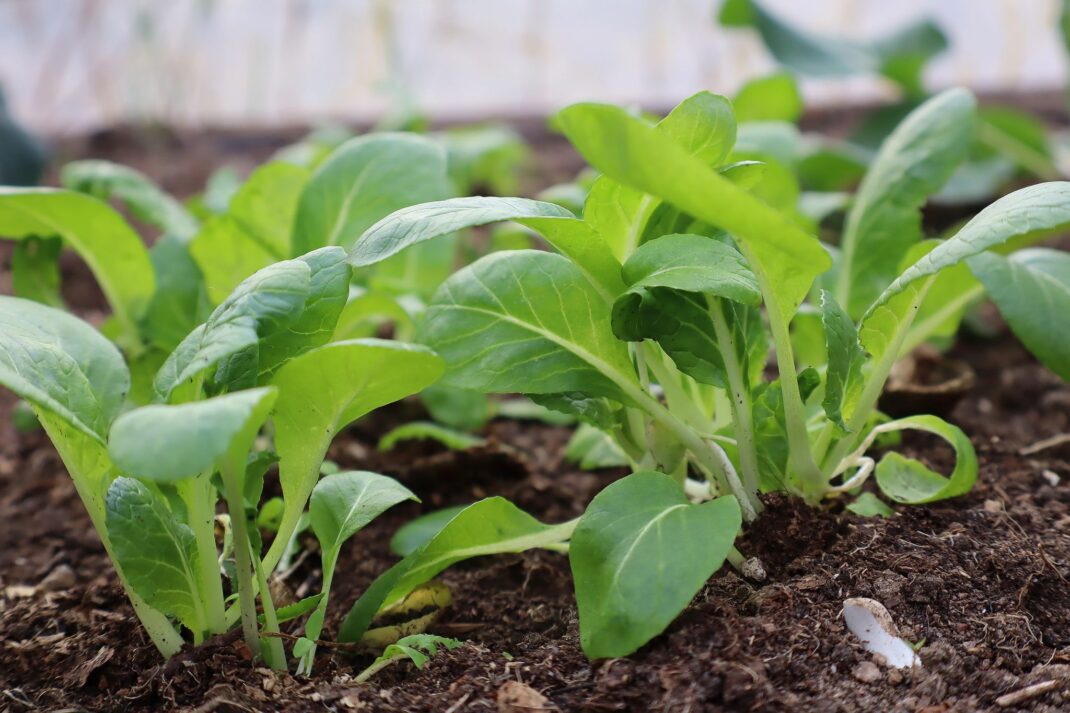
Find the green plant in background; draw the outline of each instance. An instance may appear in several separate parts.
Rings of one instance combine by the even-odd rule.
[[[492,393],[518,392],[577,417],[606,433],[637,471],[600,494],[574,528],[570,551],[580,610],[581,642],[592,658],[627,655],[669,624],[728,556],[742,520],[754,522],[762,507],[758,494],[781,489],[812,504],[854,493],[872,473],[883,494],[899,503],[924,503],[963,494],[976,479],[977,463],[971,443],[959,429],[932,415],[886,421],[875,405],[895,361],[924,340],[954,328],[966,306],[1009,271],[1021,271],[1036,296],[1066,300],[1053,284],[1067,256],[1049,250],[1010,252],[1070,223],[1070,184],[1055,182],[1022,189],[992,204],[946,240],[921,240],[920,208],[966,157],[977,107],[965,90],[951,90],[921,105],[895,130],[872,161],[853,204],[839,251],[824,245],[807,232],[793,200],[783,200],[783,173],[736,152],[736,123],[728,100],[705,92],[684,101],[656,126],[617,107],[585,103],[562,110],[556,121],[579,152],[602,174],[589,191],[582,220],[556,204],[522,199],[460,198],[404,208],[371,227],[349,251],[353,266],[374,265],[435,237],[473,226],[510,219],[540,234],[557,252],[522,250],[491,254],[454,274],[440,288],[417,325],[417,339],[444,357],[446,385]],[[876,462],[865,453],[877,437],[909,428],[934,433],[949,442],[957,457],[949,477],[893,452]],[[1061,374],[1070,356],[1063,338],[1034,328],[1055,314],[1041,309],[1028,316],[993,289],[991,295],[1034,353]],[[814,333],[791,328],[815,320],[822,357],[805,366],[796,357]],[[764,369],[770,345],[779,375],[769,380]],[[368,616],[359,603],[346,621],[363,624]]]
[[[831,79],[862,75],[882,76],[900,89],[902,100],[869,113],[846,143],[817,139],[797,144],[794,155],[809,160],[810,167],[799,166],[804,184],[814,181],[816,187],[846,188],[861,176],[869,157],[901,121],[927,97],[922,76],[927,63],[948,50],[947,38],[936,24],[926,19],[897,29],[890,34],[869,42],[812,35],[774,15],[760,0],[724,0],[717,17],[725,28],[753,28],[774,59],[788,71],[801,76]],[[1007,106],[987,106],[978,110],[974,137],[967,159],[934,199],[939,202],[959,204],[979,203],[994,196],[1020,174],[1049,181],[1061,177],[1053,158],[1053,146],[1059,137],[1050,136],[1044,124],[1033,116]],[[782,147],[792,133],[782,126],[775,133]]]

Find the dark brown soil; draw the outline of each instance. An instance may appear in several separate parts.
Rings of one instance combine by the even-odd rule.
[[[546,551],[479,559],[453,567],[442,575],[455,601],[431,631],[466,640],[465,646],[435,658],[422,672],[405,663],[387,669],[362,686],[352,680],[372,659],[322,650],[313,678],[278,675],[251,663],[239,638],[227,635],[164,663],[140,630],[58,457],[41,434],[17,434],[10,423],[11,396],[0,394],[0,710],[391,711],[499,711],[502,686],[517,681],[544,695],[553,711],[890,711],[1067,710],[1070,700],[1070,443],[1029,450],[1046,439],[1070,432],[1070,388],[1037,364],[1005,333],[995,342],[966,342],[953,353],[976,369],[977,383],[949,416],[972,436],[982,466],[977,486],[965,497],[924,507],[899,507],[893,519],[864,519],[835,507],[814,511],[782,498],[771,498],[766,512],[738,546],[763,561],[769,577],[761,584],[743,579],[728,567],[716,575],[670,628],[631,658],[590,663],[581,655],[567,556]],[[346,468],[373,469],[396,476],[425,500],[423,505],[398,506],[348,543],[336,577],[326,635],[332,635],[347,607],[393,561],[386,543],[399,526],[421,512],[500,493],[549,523],[577,516],[592,496],[622,472],[583,473],[561,458],[568,430],[539,424],[498,421],[487,429],[489,444],[459,454],[417,441],[386,455],[374,450],[378,435],[413,412],[404,404],[359,425],[337,439],[330,457]],[[844,598],[870,596],[886,604],[907,640],[919,642],[924,668],[910,673],[879,667],[877,680],[859,681],[872,659],[846,630],[839,614]],[[318,590],[318,559],[313,552],[284,582],[297,596]],[[951,456],[943,444],[907,438],[902,450],[942,467]],[[1042,694],[1003,709],[995,701],[1006,694],[1046,680],[1056,684]],[[198,185],[189,166],[169,188]],[[78,304],[95,304],[91,294],[74,288]]]

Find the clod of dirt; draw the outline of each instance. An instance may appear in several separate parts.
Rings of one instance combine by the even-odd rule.
[[[497,702],[499,713],[528,713],[532,711],[549,711],[558,709],[546,697],[528,685],[515,681],[507,681],[498,689]]]
[[[862,641],[867,651],[884,657],[888,665],[898,668],[921,667],[921,661],[910,645],[898,636],[898,631],[887,609],[879,602],[866,598],[852,598],[844,601],[843,613],[848,629]],[[858,675],[861,664],[855,671],[855,677],[861,679]]]
[[[870,661],[863,661],[856,666],[852,672],[852,676],[857,680],[864,683],[872,683],[881,679],[882,675],[880,670],[877,665]]]
[[[38,587],[41,591],[50,592],[64,591],[72,588],[76,582],[76,577],[74,572],[67,564],[61,564],[53,569],[39,584]]]

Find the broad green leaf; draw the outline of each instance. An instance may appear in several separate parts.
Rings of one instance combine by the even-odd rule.
[[[274,541],[265,561],[265,571],[271,571],[278,560],[320,475],[320,466],[335,435],[348,424],[376,408],[416,393],[431,384],[442,374],[442,360],[424,347],[380,340],[367,339],[328,343],[289,361],[276,373],[272,383],[280,390],[274,416],[276,450],[280,457],[279,478],[285,500],[285,508],[280,532],[285,534]]]
[[[204,615],[198,593],[197,576],[199,557],[193,531],[175,517],[164,500],[143,484],[132,478],[119,477],[108,488],[106,512],[107,531],[113,553],[129,586],[149,605],[178,619],[191,630],[204,631]]]
[[[336,555],[343,543],[387,509],[406,500],[418,500],[414,494],[392,478],[367,471],[348,471],[328,476],[321,480],[314,489],[310,501],[310,513],[311,525],[323,551]]]
[[[731,150],[735,140],[736,124],[732,104],[724,97],[704,90],[684,100],[656,125],[657,130],[669,136],[689,154],[712,166],[722,163]]]
[[[50,413],[92,439],[103,443],[111,424],[121,409],[130,385],[129,373],[121,355],[114,345],[87,323],[65,312],[24,299],[0,296],[0,383],[33,405],[38,412]]]
[[[932,98],[910,114],[884,142],[865,176],[849,212],[842,241],[836,295],[837,300],[853,319],[857,319],[866,308],[895,277],[897,267],[911,246],[921,239],[921,208],[930,194],[935,193],[948,179],[956,167],[965,157],[971,141],[976,102],[968,90],[952,89]]]
[[[609,297],[620,291],[619,264],[607,253],[600,237],[585,223],[574,218],[568,211],[553,204],[518,198],[468,197],[458,198],[413,206],[396,212],[380,221],[359,238],[350,253],[349,262],[357,267],[375,264],[419,243],[463,229],[503,221],[513,221],[540,233],[549,243],[575,262],[588,278]]]
[[[33,236],[58,236],[81,256],[93,273],[127,336],[136,334],[136,321],[144,311],[155,288],[153,269],[146,249],[140,238],[114,209],[92,197],[69,191],[44,188],[0,188],[0,236],[17,239]]]
[[[677,483],[667,475],[648,471],[636,473],[608,486],[594,498],[578,524],[572,538],[569,553],[579,611],[581,647],[590,659],[613,658],[629,655],[665,629],[690,602],[707,580],[720,568],[741,527],[741,513],[734,497],[728,496],[697,505],[690,503]]]
[[[459,513],[465,509],[467,504],[445,508],[428,513],[408,522],[398,529],[390,541],[390,548],[391,552],[401,557],[407,556],[421,547],[432,539]]]
[[[776,121],[795,122],[802,113],[803,107],[802,98],[796,81],[792,75],[786,72],[779,72],[749,81],[741,88],[732,101],[732,106],[737,121],[741,123],[755,121]]]
[[[877,427],[884,433],[911,429],[923,431],[939,436],[951,445],[955,453],[955,466],[950,476],[946,477],[930,469],[919,461],[905,457],[895,452],[887,453],[876,466],[875,475],[878,486],[889,497],[898,503],[919,504],[932,502],[962,495],[971,489],[977,477],[978,465],[974,449],[968,437],[959,428],[934,416],[924,415],[900,419]]]
[[[1070,313],[1070,253],[1046,248],[1034,248],[1016,252],[1007,257],[992,253],[981,253],[968,260],[969,267],[980,280],[1015,334],[1038,359],[1064,380],[1070,381],[1070,329],[1066,328]]]
[[[320,636],[329,600],[329,594],[337,561],[342,545],[352,536],[384,511],[406,500],[419,500],[415,495],[392,478],[365,471],[349,471],[328,476],[319,482],[312,492],[309,511],[312,528],[320,544],[323,570],[322,598],[306,623],[304,636],[314,642]],[[315,650],[314,643],[302,656],[301,671],[310,672]]]
[[[862,370],[866,357],[859,340],[856,326],[829,292],[822,290],[821,298],[822,322],[825,336],[827,355],[823,407],[826,415],[837,427],[846,432],[848,428],[845,422],[850,420],[863,386]]]
[[[612,326],[618,338],[628,341],[655,339],[682,371],[700,382],[724,387],[728,385],[724,352],[730,349],[750,382],[756,380],[764,364],[768,347],[758,307],[761,297],[756,279],[737,250],[717,240],[695,235],[670,235],[642,244],[625,265],[622,274],[630,289],[618,298],[613,307]],[[720,343],[712,310],[722,312],[732,338],[730,343]]]
[[[668,136],[634,118],[618,107],[592,104],[579,104],[564,109],[558,116],[568,138],[593,166],[614,179],[669,202],[692,216],[729,232],[740,241],[743,252],[763,287],[767,303],[787,321],[806,295],[815,277],[829,268],[829,257],[818,241],[795,226],[791,221],[688,153]]]
[[[30,236],[16,243],[11,259],[11,283],[16,296],[61,309],[65,307],[60,291],[60,276],[58,260],[63,246],[61,238],[55,237],[42,237]]]
[[[484,439],[436,423],[424,421],[413,421],[394,428],[380,438],[377,447],[380,451],[390,451],[400,442],[413,440],[429,440],[437,442],[451,450],[465,450],[485,443]]]
[[[230,200],[226,214],[207,220],[188,248],[203,273],[209,296],[214,304],[221,303],[239,283],[260,269],[294,254],[290,239],[290,229],[294,222],[298,199],[309,180],[306,170],[288,163],[271,162],[256,169]]]
[[[698,235],[667,235],[646,243],[639,247],[623,266],[621,275],[629,289],[660,287],[724,298],[750,305],[760,305],[761,293],[757,281],[739,251],[723,242]]]
[[[331,341],[338,321],[348,299],[351,270],[345,260],[346,253],[338,247],[328,247],[316,250],[296,259],[307,264],[310,269],[308,293],[299,316],[279,329],[264,336],[259,345],[259,368],[258,383],[271,374],[287,360],[316,347]]]
[[[224,395],[199,401],[175,405],[155,404],[132,410],[120,416],[112,427],[109,440],[109,453],[116,466],[126,474],[144,479],[162,482],[172,482],[215,470],[224,459],[233,456],[239,451],[243,463],[252,440],[275,402],[276,394],[273,388],[261,388]]]
[[[363,594],[344,619],[337,638],[342,642],[359,640],[377,612],[383,607],[399,600],[452,564],[478,556],[522,552],[529,549],[560,543],[568,539],[574,524],[544,525],[501,497],[492,497],[470,505],[455,516],[432,538],[379,577]]]
[[[431,139],[411,134],[378,133],[352,139],[338,148],[316,170],[301,196],[293,229],[291,254],[300,254],[322,246],[339,245],[347,249],[371,226],[394,211],[421,203],[444,199],[453,192],[448,178],[445,151]]]
[[[227,358],[256,346],[262,338],[292,324],[300,317],[310,290],[312,269],[308,262],[299,259],[280,262],[263,269],[246,279],[212,312],[207,321],[188,335],[167,359],[154,380],[159,400],[168,400],[175,389],[185,382],[191,381]]]
[[[1001,198],[980,212],[952,237],[945,241],[900,274],[877,299],[867,312],[867,317],[916,280],[935,274],[986,250],[1002,246],[1013,240],[1012,246],[1027,243],[1070,224],[1070,181],[1038,184],[1021,189]]]
[[[61,171],[60,181],[65,188],[87,194],[103,201],[115,198],[123,202],[134,217],[180,239],[184,244],[191,239],[198,229],[198,221],[181,203],[163,191],[150,179],[139,171],[110,161],[93,159],[76,161],[66,164]]]
[[[444,357],[448,369],[444,384],[491,393],[554,393],[575,391],[623,400],[623,391],[634,391],[636,382],[626,347],[611,332],[609,310],[575,264],[562,256],[540,251],[516,251],[488,255],[452,276],[439,290],[419,326],[418,338]]]

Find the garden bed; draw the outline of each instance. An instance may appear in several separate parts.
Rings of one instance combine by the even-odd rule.
[[[728,569],[717,575],[669,630],[631,658],[590,664],[580,651],[567,557],[547,551],[478,560],[452,568],[442,576],[454,594],[454,605],[433,629],[468,641],[463,648],[441,655],[422,673],[405,664],[381,673],[373,685],[356,686],[351,679],[371,657],[324,656],[313,679],[297,679],[251,666],[238,632],[163,663],[135,620],[63,466],[43,435],[13,436],[5,421],[5,454],[0,466],[0,569],[3,573],[4,608],[0,615],[0,681],[11,709],[157,710],[164,706],[209,710],[449,710],[494,710],[501,685],[516,679],[538,690],[561,710],[971,710],[996,709],[996,698],[1034,683],[1070,676],[1069,586],[1070,536],[1070,443],[1021,456],[1031,444],[1070,430],[1070,390],[1008,339],[997,345],[967,343],[956,353],[976,368],[980,385],[959,404],[952,417],[971,434],[983,466],[977,485],[967,496],[924,507],[902,508],[894,519],[862,518],[838,509],[814,512],[773,499],[760,526],[773,537],[744,540],[740,549],[763,560],[769,576],[763,584],[745,581]],[[561,458],[566,429],[500,420],[489,427],[490,445],[457,454],[419,443],[385,455],[375,451],[376,435],[388,426],[389,412],[336,440],[331,456],[344,467],[373,469],[395,476],[425,499],[426,510],[501,493],[545,521],[559,521],[578,515],[595,492],[622,473],[582,473]],[[839,608],[849,596],[872,596],[888,606],[908,640],[922,641],[923,671],[899,674],[881,668],[877,681],[865,680],[870,658],[843,625]],[[350,602],[394,561],[385,544],[394,530],[421,510],[407,504],[376,520],[345,547],[334,601]],[[316,590],[319,572],[307,564],[286,579],[291,588]],[[949,454],[922,441],[908,443],[909,454],[941,463]],[[1060,693],[1050,693],[1024,704],[1025,709],[1056,710],[1069,702]]]
[[[324,649],[312,678],[298,678],[253,665],[238,631],[163,662],[137,622],[64,467],[43,434],[16,434],[8,417],[15,400],[5,391],[0,403],[0,696],[8,709],[187,710],[566,710],[1059,710],[1070,701],[1070,442],[1039,449],[1046,439],[1070,432],[1070,388],[1038,364],[1005,332],[993,342],[964,341],[952,354],[977,370],[977,384],[949,416],[971,436],[982,467],[975,488],[965,496],[925,506],[900,508],[894,519],[862,518],[841,509],[811,510],[774,497],[756,527],[738,545],[743,553],[761,558],[768,576],[762,583],[746,580],[727,567],[715,576],[667,631],[629,658],[589,663],[579,647],[574,591],[566,555],[540,551],[469,561],[442,573],[455,601],[431,631],[466,641],[463,647],[437,656],[423,672],[406,663],[387,669],[365,686],[352,681],[373,657]],[[333,634],[346,607],[396,560],[386,544],[396,529],[419,513],[501,494],[544,522],[560,522],[580,515],[593,495],[625,471],[583,472],[562,457],[569,430],[533,422],[495,421],[487,427],[488,444],[458,453],[413,441],[387,454],[376,451],[377,438],[419,408],[405,404],[382,410],[337,438],[328,456],[344,468],[367,469],[394,476],[424,500],[387,511],[343,548],[326,633]],[[171,149],[142,155],[123,133],[83,148],[146,169],[179,195],[197,188],[217,162],[235,158],[251,166],[291,136],[161,139]],[[844,598],[869,596],[887,605],[906,639],[920,643],[924,670],[899,672],[875,666],[839,615]],[[560,139],[538,144],[535,186],[568,178],[580,164]],[[88,274],[71,262],[64,288],[71,303],[92,320],[101,297]],[[297,597],[319,590],[319,558],[312,555],[289,573],[284,582]],[[908,437],[902,452],[940,467],[950,464],[951,450],[934,439]],[[502,707],[506,683],[519,682],[542,695],[517,709]],[[1052,689],[1004,708],[1000,697],[1046,681],[1058,682]]]

